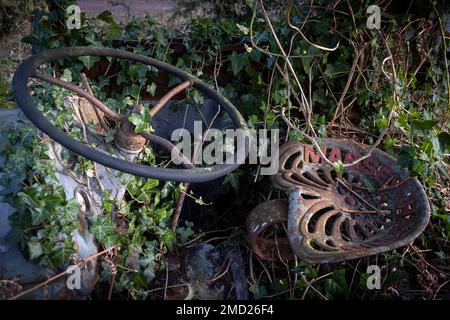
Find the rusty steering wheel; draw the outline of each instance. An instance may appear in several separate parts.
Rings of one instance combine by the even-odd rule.
[[[70,150],[98,163],[123,172],[143,177],[180,182],[188,182],[193,183],[213,180],[223,176],[236,169],[245,159],[248,153],[248,130],[245,120],[233,104],[215,90],[197,78],[176,67],[152,58],[116,49],[84,47],[69,47],[50,50],[33,56],[22,62],[15,72],[12,85],[15,98],[19,106],[30,121],[51,138]],[[122,121],[124,117],[116,113],[92,95],[73,84],[46,75],[36,70],[44,63],[63,58],[72,58],[81,56],[105,56],[129,60],[149,65],[166,72],[180,79],[182,83],[165,95],[152,109],[154,114],[161,108],[177,93],[191,86],[205,94],[223,108],[231,119],[235,128],[244,130],[246,136],[245,150],[237,153],[232,163],[218,164],[206,167],[194,167],[191,162],[184,169],[162,168],[135,163],[114,157],[91,147],[74,139],[51,123],[38,109],[34,104],[27,88],[27,84],[31,76],[57,85],[74,92],[90,101],[96,107],[113,120]],[[141,133],[143,137],[170,150],[174,147],[168,140],[154,135]]]

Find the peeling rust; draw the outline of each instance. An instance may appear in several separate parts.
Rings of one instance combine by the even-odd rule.
[[[289,260],[293,259],[294,255],[290,247],[288,238],[275,236],[271,237],[266,236],[265,233],[270,227],[277,226],[283,228],[283,224],[286,225],[288,216],[288,201],[285,199],[279,199],[275,200],[270,200],[260,204],[254,208],[248,216],[246,224],[250,239],[251,244],[255,253],[261,259],[266,261]]]
[[[124,119],[122,122],[120,127],[117,132],[115,136],[115,142],[118,147],[122,149],[127,151],[138,152],[142,150],[146,143],[147,139],[140,134],[136,134],[134,130],[135,126],[127,119]]]

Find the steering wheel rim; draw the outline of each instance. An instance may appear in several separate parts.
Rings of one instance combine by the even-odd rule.
[[[85,47],[69,47],[54,49],[32,56],[21,63],[14,74],[12,85],[13,93],[17,103],[29,120],[39,129],[51,138],[70,150],[88,159],[117,170],[138,176],[166,181],[197,183],[217,179],[237,169],[247,156],[249,148],[248,144],[249,132],[245,120],[233,104],[215,90],[197,78],[171,65],[149,57],[117,49]],[[107,56],[121,59],[125,59],[150,65],[171,74],[184,81],[190,81],[193,87],[205,94],[219,104],[230,117],[235,128],[244,130],[245,138],[245,144],[244,157],[239,153],[232,164],[225,163],[206,167],[184,169],[162,168],[135,163],[118,158],[97,150],[79,141],[72,138],[54,125],[40,112],[34,104],[27,88],[28,79],[34,76],[37,68],[43,64],[61,58],[72,58],[80,56]]]

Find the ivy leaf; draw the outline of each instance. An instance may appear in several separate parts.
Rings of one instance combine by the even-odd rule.
[[[27,242],[29,255],[30,260],[36,259],[36,258],[40,257],[43,253],[42,247],[40,243],[37,239],[35,239],[31,241]]]
[[[327,103],[326,97],[325,93],[323,89],[319,89],[315,91],[314,91],[312,99],[315,105],[315,103],[317,103],[325,106]]]
[[[385,117],[381,117],[376,120],[377,123],[377,127],[380,129],[384,129],[388,127],[388,119]]]
[[[332,279],[327,279],[325,283],[325,287],[327,294],[328,295],[334,298],[343,297],[345,297],[348,291],[346,278],[345,277],[345,269],[338,269],[333,272],[333,274]]]
[[[414,120],[412,124],[413,128],[417,130],[429,130],[433,128],[438,122],[439,121],[433,120]]]
[[[34,208],[33,207],[31,216],[32,220],[32,225],[35,226],[42,224],[46,219],[47,217],[45,210],[42,209],[44,208]]]
[[[68,82],[72,82],[72,72],[68,69],[64,69],[63,74],[60,78],[62,80]]]
[[[242,25],[237,23],[236,25],[241,32],[245,35],[247,35],[249,32],[249,28],[246,27]]]
[[[87,70],[90,70],[95,63],[101,60],[99,59],[101,58],[94,56],[82,56],[77,58],[82,61]]]
[[[344,165],[342,161],[341,160],[337,160],[339,161],[333,162],[333,168],[335,169],[336,173],[343,173],[344,169]]]
[[[152,249],[148,249],[143,257],[139,258],[139,265],[143,267],[144,269],[144,273],[150,281],[154,278],[155,274],[156,258],[154,253]]]
[[[147,181],[141,189],[141,192],[151,191],[151,190],[156,188],[159,184],[159,180],[155,179],[148,179]]]
[[[400,153],[399,153],[397,158],[397,162],[400,166],[408,169],[409,170],[415,175],[420,173],[423,172],[424,167],[424,163],[417,159],[416,150],[411,146],[405,146],[401,148]]]
[[[137,101],[139,100],[140,96],[141,87],[135,84],[133,84],[130,89],[129,92],[132,97]]]
[[[198,105],[202,104],[204,99],[203,100],[203,96],[201,95],[199,91],[194,89],[192,95],[192,99],[193,99],[195,104]]]
[[[114,228],[108,216],[101,216],[95,215],[92,220],[93,224],[91,229],[97,241],[102,242],[106,239],[107,236],[114,232]]]
[[[157,84],[153,83],[152,84],[147,86],[146,90],[151,96],[155,96],[156,86],[156,85]]]
[[[136,113],[132,113],[128,118],[128,119],[132,124],[136,126],[136,127],[141,125],[143,121],[143,120],[140,114]]]
[[[334,65],[330,63],[329,65],[328,63],[324,72],[324,75],[328,77],[326,78],[332,78],[334,75],[335,74]]]
[[[242,70],[244,66],[244,62],[240,56],[240,55],[233,51],[234,52],[230,55],[228,57],[231,63],[231,67],[232,71],[235,76]]]
[[[396,270],[398,271],[396,271],[388,272],[385,280],[383,283],[383,287],[387,289],[388,288],[391,286],[400,282],[407,277],[407,274],[405,272]]]
[[[121,36],[121,30],[119,25],[115,22],[113,22],[110,27],[105,34],[105,35],[107,39],[111,39],[116,38]]]
[[[102,203],[102,206],[105,211],[109,213],[111,213],[113,210],[114,206],[114,202],[110,200],[106,199],[104,199]]]
[[[64,243],[62,247],[57,246],[55,247],[52,255],[51,256],[53,263],[56,267],[59,267],[65,264],[73,251],[70,246],[70,242],[68,245]]]
[[[144,106],[142,109],[140,113],[132,113],[128,118],[128,119],[135,127],[135,132],[137,133],[142,132],[146,132],[150,133],[154,131],[154,130],[151,126],[151,115],[150,117],[148,106]]]
[[[445,152],[447,152],[450,148],[450,134],[446,132],[440,132],[438,136],[439,142],[442,144],[443,148],[441,149],[446,150]]]
[[[135,131],[136,133],[143,132],[152,132],[151,126],[147,123],[143,122],[141,123],[135,127]]]
[[[174,65],[179,68],[183,68],[185,67],[185,63],[183,59],[180,56],[177,60],[176,64]]]
[[[373,179],[368,177],[369,178],[363,178],[363,181],[365,186],[368,190],[370,192],[374,192],[376,190],[380,187],[377,181]]]
[[[122,101],[125,106],[133,105],[134,103],[132,98],[128,96],[124,98],[123,101]]]
[[[102,12],[96,17],[99,19],[107,23],[110,23],[115,22],[114,20],[111,12],[107,10],[106,10]]]
[[[92,168],[89,168],[85,169],[85,172],[86,176],[91,178],[94,177],[94,169]]]
[[[71,221],[76,221],[77,219],[78,212],[80,207],[80,205],[77,200],[73,199],[70,199],[67,203],[65,207],[65,212]]]
[[[110,248],[117,244],[119,240],[119,235],[116,233],[111,233],[113,234],[109,234],[104,238],[102,244],[103,242],[104,247],[109,248]]]
[[[193,224],[186,221],[185,225],[186,225],[185,227],[181,227],[177,228],[177,231],[180,236],[181,243],[182,243],[186,242],[189,238],[191,236],[195,234],[193,230],[192,229]]]
[[[143,273],[135,273],[132,278],[133,283],[142,288],[147,288],[148,282],[148,280]]]
[[[106,31],[105,35],[107,39],[111,39],[115,37],[119,37],[121,34],[121,30],[119,24],[114,20],[111,12],[106,10],[101,13],[97,16],[97,18],[109,24],[110,24],[110,28]]]

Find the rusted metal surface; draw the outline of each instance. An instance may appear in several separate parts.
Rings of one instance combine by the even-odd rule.
[[[36,70],[35,77],[47,82],[55,84],[60,87],[64,88],[73,92],[84,98],[90,102],[96,107],[98,108],[103,112],[110,118],[115,121],[122,121],[122,116],[110,109],[110,108],[95,97],[90,94],[82,89],[82,88],[70,83],[64,81],[55,77],[49,76],[42,73]]]
[[[184,90],[188,88],[192,85],[191,81],[185,81],[172,89],[159,100],[152,108],[149,112],[152,117],[156,115],[171,99]]]
[[[270,236],[264,233],[272,227],[277,226],[283,230],[283,225],[286,226],[288,221],[288,201],[285,199],[277,199],[275,200],[270,200],[260,204],[252,210],[247,219],[247,228],[251,244],[256,255],[263,260],[267,261],[286,260],[290,260],[294,258],[294,256],[287,237],[278,237],[275,235]]]
[[[121,149],[125,151],[138,152],[142,150],[146,143],[148,135],[144,135],[135,133],[135,126],[125,117],[123,117],[121,122],[120,127],[115,137],[115,141],[117,146]],[[155,116],[171,99],[179,93],[191,86],[191,81],[186,81],[172,89],[152,107],[149,113],[151,117]],[[138,113],[142,112],[142,106],[136,106],[134,112]],[[190,160],[188,163],[190,164]]]
[[[135,133],[135,127],[128,119],[124,119],[121,124],[120,127],[115,136],[115,142],[118,147],[123,150],[135,152],[141,151],[145,145],[147,140],[146,138],[139,134]]]
[[[273,183],[276,188],[289,192],[288,234],[291,247],[297,256],[311,263],[326,263],[343,261],[388,251],[404,245],[412,241],[425,229],[430,217],[430,207],[423,188],[417,179],[410,176],[408,172],[397,165],[392,157],[379,150],[375,150],[370,157],[338,174],[329,166],[323,163],[318,154],[311,148],[301,143],[289,142],[280,148],[280,167],[278,172],[273,178]],[[368,147],[362,145],[334,139],[324,139],[319,142],[329,160],[350,163],[360,157]]]

